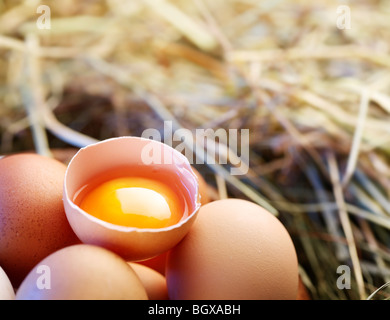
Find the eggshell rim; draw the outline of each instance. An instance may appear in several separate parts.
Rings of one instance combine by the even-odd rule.
[[[75,155],[73,156],[68,165],[65,173],[63,190],[64,196],[63,201],[67,202],[73,210],[76,210],[78,214],[82,214],[88,219],[106,228],[127,233],[133,232],[146,233],[154,233],[173,230],[179,228],[190,220],[199,210],[201,206],[199,190],[199,180],[192,168],[187,158],[177,150],[162,142],[141,137],[131,136],[123,136],[119,137],[109,138],[86,146],[79,149]],[[195,201],[196,201],[194,210],[186,218],[181,220],[175,224],[164,228],[142,228],[123,226],[115,224],[99,219],[88,213],[75,204],[69,197],[67,187],[67,175],[73,161],[80,153],[91,147],[95,147],[102,144],[108,143],[113,140],[120,140],[118,139],[129,140],[137,140],[152,141],[163,145],[172,148],[176,154],[184,159],[183,163],[188,164],[192,174],[197,181],[196,188]]]

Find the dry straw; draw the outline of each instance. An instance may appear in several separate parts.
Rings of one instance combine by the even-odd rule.
[[[353,1],[340,12],[340,1],[334,1],[180,0],[124,0],[4,1],[0,2],[0,117],[1,153],[5,154],[35,148],[38,153],[50,155],[55,147],[81,147],[102,139],[123,135],[139,135],[147,128],[162,128],[163,121],[171,120],[175,128],[250,129],[250,151],[247,175],[231,176],[225,164],[199,168],[214,188],[213,198],[242,197],[265,206],[279,217],[288,229],[296,245],[300,264],[301,277],[313,299],[387,299],[390,294],[385,284],[390,280],[390,159],[390,47],[390,3],[386,1]],[[37,28],[37,7],[43,3],[51,9],[50,30]],[[217,145],[215,150],[225,157],[232,153],[228,145]],[[350,275],[337,273],[339,265],[350,267]],[[338,286],[341,275],[344,283],[349,289]]]

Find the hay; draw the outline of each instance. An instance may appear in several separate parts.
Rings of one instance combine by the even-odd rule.
[[[51,30],[40,30],[36,26],[38,1],[4,1],[0,2],[0,129],[2,154],[34,149],[41,154],[52,155],[52,149],[83,146],[112,136],[139,135],[147,128],[163,129],[163,121],[171,120],[175,128],[250,129],[249,172],[242,176],[231,176],[226,165],[197,166],[215,190],[214,197],[242,197],[264,205],[278,216],[288,229],[296,245],[302,278],[313,299],[388,299],[390,292],[385,284],[390,280],[390,201],[389,197],[390,175],[390,60],[388,40],[390,36],[390,2],[364,0],[347,3],[351,13],[351,28],[342,30],[337,27],[339,1],[257,1],[253,0],[175,1],[108,0],[104,1],[44,1],[51,8]],[[339,289],[336,284],[341,274],[336,272],[341,264],[351,267],[351,289]],[[221,157],[233,156],[228,146],[216,145]]]

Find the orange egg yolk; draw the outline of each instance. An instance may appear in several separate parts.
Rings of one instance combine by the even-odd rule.
[[[183,217],[184,207],[180,198],[169,186],[159,181],[147,178],[139,177],[124,177],[110,180],[93,187],[83,197],[79,205],[84,211],[100,219],[114,224],[131,227],[144,228],[161,228],[176,224]]]

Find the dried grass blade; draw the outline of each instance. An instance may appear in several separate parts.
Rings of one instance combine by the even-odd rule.
[[[164,0],[144,0],[155,12],[171,24],[184,35],[192,41],[196,45],[202,50],[209,51],[216,48],[217,44],[215,40],[202,26],[198,24],[189,16],[182,11],[176,6],[169,2]]]
[[[364,89],[361,94],[361,99],[358,118],[355,131],[353,138],[352,145],[349,155],[345,174],[342,181],[342,186],[345,187],[348,183],[352,176],[354,172],[359,154],[361,141],[362,139],[365,121],[367,116],[370,98],[369,91],[366,89]]]
[[[328,158],[328,162],[330,173],[331,180],[333,187],[334,194],[338,208],[340,217],[341,224],[345,234],[351,259],[358,288],[359,295],[361,299],[365,299],[366,297],[364,282],[362,271],[360,264],[351,224],[348,215],[344,199],[343,192],[341,184],[339,177],[339,172],[335,156],[333,154],[329,154]]]

